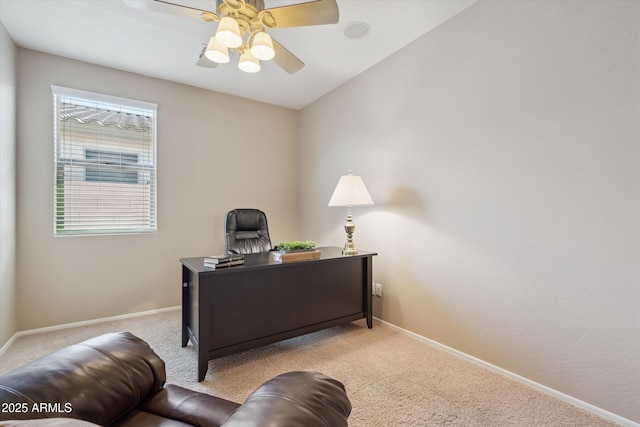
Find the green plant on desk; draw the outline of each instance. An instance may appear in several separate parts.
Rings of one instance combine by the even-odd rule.
[[[282,242],[276,246],[276,250],[281,251],[287,251],[302,250],[313,249],[316,247],[316,243],[311,240],[306,240],[302,241],[294,241]]]

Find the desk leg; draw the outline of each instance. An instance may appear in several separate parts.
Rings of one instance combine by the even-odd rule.
[[[203,381],[206,375],[208,368],[208,352],[204,351],[200,351],[200,348],[198,351],[198,382],[199,382]]]
[[[366,297],[366,320],[368,328],[372,329],[373,325],[372,314],[373,307],[372,294],[372,257],[366,257],[362,259],[365,261],[365,268],[364,275],[365,281],[364,285],[366,289],[365,293]]]
[[[190,308],[189,287],[189,272],[187,268],[183,266],[182,279],[182,347],[185,347],[187,344],[189,339],[188,332],[187,328]]]
[[[210,307],[209,301],[211,300],[212,285],[205,277],[202,277],[199,272],[197,277],[193,279],[190,295],[191,299],[190,304],[191,310],[194,310],[189,314],[193,317],[197,317],[198,331],[195,339],[198,343],[193,345],[196,347],[198,360],[198,382],[203,381],[206,375],[208,368],[210,342],[211,317],[208,309],[202,309],[205,307]]]

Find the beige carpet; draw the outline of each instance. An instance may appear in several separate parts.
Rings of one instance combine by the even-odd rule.
[[[241,402],[261,383],[280,373],[295,370],[317,370],[343,381],[353,406],[349,425],[354,427],[448,426],[611,426],[615,424],[443,351],[386,326],[377,324],[370,331],[362,321],[310,334],[209,362],[209,370],[204,382],[196,382],[196,355],[191,343],[186,348],[181,348],[180,311],[164,313],[18,337],[0,358],[0,374],[62,347],[103,333],[127,330],[146,340],[166,362],[168,382]]]

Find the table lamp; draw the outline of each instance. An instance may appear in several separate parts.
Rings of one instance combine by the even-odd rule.
[[[347,221],[344,227],[347,234],[347,242],[342,252],[345,255],[355,255],[359,252],[355,247],[353,241],[353,234],[355,229],[355,225],[352,219],[351,207],[358,205],[373,205],[374,203],[361,177],[353,175],[351,170],[348,175],[341,176],[330,200],[328,206],[347,206]]]

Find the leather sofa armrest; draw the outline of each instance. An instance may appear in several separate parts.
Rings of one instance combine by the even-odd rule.
[[[126,414],[152,393],[162,388],[166,378],[164,363],[145,341],[127,332],[121,332],[102,335],[61,349],[0,376],[0,403],[20,403],[26,408],[22,413],[0,413],[0,420],[66,417],[85,420],[100,425],[108,425]],[[42,405],[47,405],[48,411],[36,410]]]
[[[156,392],[140,405],[137,409],[149,412],[157,415],[200,427],[220,427],[225,421],[240,405],[234,402],[210,395],[186,389],[177,385],[167,384],[164,388]]]
[[[297,427],[301,426],[310,427],[347,427],[347,420],[352,408],[342,383],[319,372],[303,372],[299,371],[282,374],[266,382],[256,389],[246,400],[228,419],[222,426],[227,427],[263,427],[267,426],[290,427]]]

